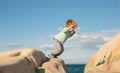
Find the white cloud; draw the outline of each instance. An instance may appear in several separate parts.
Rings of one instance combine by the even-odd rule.
[[[98,48],[103,44],[109,40],[111,39],[109,38],[111,38],[115,35],[120,32],[120,30],[112,29],[114,30],[105,30],[97,33],[89,34],[84,34],[78,35],[80,34],[76,34],[71,38],[69,40],[70,43],[76,42],[75,43],[74,45],[77,45],[77,48],[83,49],[81,48],[86,49],[97,49]]]
[[[110,38],[108,36],[104,36],[99,34],[83,34],[83,35],[78,35],[77,33],[75,36],[72,37],[71,39],[69,40],[69,42],[75,42],[78,45],[80,46],[78,48],[89,48],[89,49],[92,49],[92,48],[94,49],[94,48],[97,48],[95,47],[96,45],[105,43],[107,40],[105,38]],[[103,38],[104,38],[104,39]]]
[[[88,60],[88,58],[73,58],[75,57],[72,58],[68,56],[69,57],[64,58],[66,64],[85,64]],[[82,61],[81,62],[81,60],[82,60]]]
[[[0,44],[0,51],[5,51],[18,49],[25,48],[29,47],[28,46],[22,43],[6,43],[4,44]]]
[[[46,39],[42,38],[44,37],[39,37],[39,39],[38,37],[36,41],[43,44],[43,43],[47,43]]]
[[[24,44],[20,43],[8,43],[6,44],[0,44],[0,47],[5,47],[14,48],[18,47],[16,48],[20,47],[18,48],[23,47],[28,47]]]
[[[39,48],[40,49],[44,49],[48,50],[53,49],[55,48],[53,44],[42,44],[44,45],[40,45]]]

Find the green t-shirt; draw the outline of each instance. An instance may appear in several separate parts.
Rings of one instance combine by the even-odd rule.
[[[59,33],[54,36],[54,38],[58,40],[61,44],[64,44],[65,41],[75,33],[69,31],[69,28],[65,27],[59,32]]]

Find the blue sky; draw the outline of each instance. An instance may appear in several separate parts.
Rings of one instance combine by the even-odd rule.
[[[65,43],[65,50],[63,54],[59,57],[65,60],[65,63],[86,63],[91,56],[99,49],[100,45],[104,44],[108,40],[115,35],[120,32],[120,0],[0,0],[0,51],[4,51],[13,50],[15,49],[29,47],[38,49],[44,52],[46,55],[51,52],[54,48],[52,40],[52,36],[56,34],[61,28],[65,26],[65,24],[68,19],[72,19],[76,21],[77,22],[79,26],[76,30],[76,34],[70,39]]]

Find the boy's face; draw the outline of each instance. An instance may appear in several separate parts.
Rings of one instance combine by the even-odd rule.
[[[71,32],[75,31],[74,30],[74,27],[72,25],[69,30]]]

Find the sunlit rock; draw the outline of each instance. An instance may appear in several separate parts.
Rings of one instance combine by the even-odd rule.
[[[102,46],[101,47],[92,57],[88,62],[85,67],[84,73],[120,73],[120,32],[119,34],[112,38],[112,39]]]

